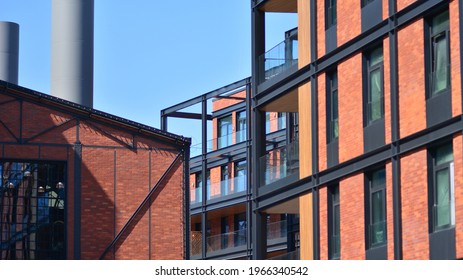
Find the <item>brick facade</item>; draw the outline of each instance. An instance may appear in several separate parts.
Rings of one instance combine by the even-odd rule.
[[[66,240],[67,258],[74,259],[74,231],[75,205],[74,188],[75,177],[74,170],[74,143],[82,144],[81,183],[80,247],[82,259],[98,259],[106,248],[128,220],[180,151],[178,147],[151,133],[142,133],[123,125],[109,121],[103,117],[92,117],[63,105],[58,101],[43,103],[34,100],[34,93],[25,94],[21,91],[5,89],[6,93],[0,94],[0,102],[9,102],[1,105],[0,119],[6,126],[0,126],[1,148],[1,160],[60,161],[66,163],[66,201],[67,215],[65,219],[67,230]],[[184,259],[185,218],[184,216],[183,159],[174,168],[157,190],[148,206],[143,209],[119,241],[105,258],[114,259]]]

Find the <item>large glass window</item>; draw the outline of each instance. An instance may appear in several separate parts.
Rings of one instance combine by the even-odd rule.
[[[0,181],[0,259],[66,259],[65,210],[66,205],[65,192],[65,163],[48,163],[7,162],[0,162],[0,173],[2,177]]]
[[[277,115],[277,121],[278,121],[277,125],[277,129],[280,130],[285,129],[286,127],[286,113],[282,112],[278,112]]]
[[[337,0],[325,0],[325,14],[326,20],[325,25],[325,29],[329,29],[331,26],[335,25],[337,21],[336,8],[336,4]]]
[[[232,116],[229,116],[218,119],[218,148],[221,148],[226,147],[232,144]]]
[[[195,198],[196,198],[194,202],[201,202],[202,200],[202,192],[203,188],[202,179],[202,172],[198,172],[197,174],[196,172],[196,177],[195,194]],[[211,199],[210,198],[210,187],[211,183],[210,178],[210,170],[207,170],[206,173],[206,192],[207,200]]]
[[[334,140],[338,139],[339,134],[338,113],[338,85],[337,70],[327,74],[327,85],[326,90],[327,88],[327,144]]]
[[[430,60],[430,97],[434,96],[449,89],[450,85],[450,53],[449,40],[450,36],[449,25],[449,12],[446,11],[432,18],[430,22]]]
[[[246,119],[246,111],[242,111],[237,113],[236,128],[236,141],[237,143],[242,142],[246,140],[246,126],[247,128]]]
[[[374,172],[370,173],[368,177],[369,201],[369,243],[370,247],[381,245],[386,243],[386,183],[386,176],[385,169],[381,169]]]
[[[235,214],[234,219],[234,226],[235,230],[234,241],[235,247],[237,246],[246,245],[246,232],[247,226],[246,217],[246,213],[241,213],[239,214]]]
[[[229,166],[227,165],[223,165],[225,166],[221,166],[221,196],[228,195],[229,191],[230,181],[229,183],[230,175]]]
[[[247,176],[246,170],[246,166],[247,164],[245,160],[240,161],[235,163],[234,174],[234,192],[238,192],[245,191],[246,189],[246,174]]]
[[[367,125],[371,124],[371,123],[384,117],[384,111],[383,74],[383,49],[384,48],[380,47],[373,50],[366,55],[367,71],[366,87],[367,91],[367,102],[366,106],[367,118]]]
[[[361,0],[361,7],[364,7],[368,4],[374,1],[375,0]]]
[[[432,186],[431,190],[433,206],[432,207],[432,213],[433,229],[434,231],[452,226],[455,224],[454,207],[454,199],[453,150],[452,144],[450,143],[441,146],[435,149],[431,152],[432,156]]]
[[[329,208],[329,229],[328,227],[329,235],[329,259],[340,259],[340,204],[339,185],[334,185],[329,188],[329,194],[328,198]]]

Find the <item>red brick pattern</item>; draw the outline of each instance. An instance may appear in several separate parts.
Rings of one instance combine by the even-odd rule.
[[[320,260],[327,260],[329,256],[328,247],[328,194],[328,190],[326,186],[319,188],[319,206],[320,204],[319,213],[320,235]]]
[[[385,168],[386,170],[386,208],[387,230],[387,253],[388,259],[394,259],[394,240],[393,235],[394,237],[393,220],[393,203],[392,180],[392,163],[387,163]]]
[[[389,16],[389,0],[382,0],[382,8],[383,20],[387,19]]]
[[[397,0],[397,11],[399,11],[413,3],[417,1],[418,0]]]
[[[428,195],[427,176],[427,151],[423,149],[401,158],[401,184],[402,206],[402,231],[403,259],[429,259],[429,246],[428,223],[428,203],[427,199]]]
[[[451,63],[451,84],[452,94],[451,98],[452,102],[452,116],[456,116],[462,113],[461,103],[462,104],[461,80],[460,55],[460,39],[459,16],[459,12],[458,1],[454,0],[449,3],[450,36],[450,49],[451,55],[450,59]]]
[[[463,136],[459,135],[453,138],[453,144],[454,166],[454,180],[455,202],[455,220],[456,242],[456,258],[463,258],[463,141]]]
[[[352,260],[365,259],[365,254],[364,209],[364,174],[358,174],[342,180],[340,181],[340,211],[341,259],[347,259]]]
[[[400,125],[400,137],[405,137],[426,128],[425,84],[424,83],[424,41],[423,20],[419,20],[403,29],[398,32],[398,57],[399,103]],[[412,40],[409,38],[415,38]]]
[[[337,45],[340,46],[352,39],[360,34],[361,30],[361,6],[359,1],[337,1]]]
[[[325,0],[317,0],[317,40],[318,48],[317,53],[318,57],[321,57],[325,55],[326,46],[325,29]]]
[[[165,143],[160,143],[155,137],[124,130],[115,125],[92,119],[80,121],[79,138],[82,144],[81,211],[81,258],[86,259],[97,259],[130,217],[171,163],[178,152]],[[77,139],[77,123],[72,113],[66,113],[64,108],[59,110],[29,102],[25,99],[22,103],[22,130],[20,130],[20,115],[21,103],[0,93],[0,102],[8,102],[1,105],[0,120],[10,129],[11,133],[0,124],[0,135],[2,141],[15,142],[22,132],[23,141],[30,141],[25,144],[4,144],[2,158],[37,160],[55,160],[66,161],[67,171],[66,178],[67,198],[66,202],[67,212],[67,252],[69,260],[73,258],[74,226],[74,150],[73,146]],[[185,225],[183,203],[184,192],[183,187],[183,162],[181,161],[167,177],[167,181],[160,186],[150,205],[144,209],[107,257],[119,259],[185,259],[183,246]],[[63,144],[62,146],[40,145],[37,144]],[[169,148],[174,151],[166,152],[164,148]],[[131,144],[138,149],[130,149]]]
[[[326,76],[324,73],[318,76],[318,108],[318,132],[319,166],[319,170],[322,171],[327,168],[327,157],[326,122]]]
[[[362,54],[358,54],[338,65],[338,78],[339,128],[339,163],[346,161],[362,154],[363,152],[363,120],[362,97]],[[352,1],[344,1],[349,3]]]

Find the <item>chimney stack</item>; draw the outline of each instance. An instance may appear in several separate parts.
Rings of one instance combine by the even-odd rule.
[[[93,52],[94,30],[94,0],[52,0],[52,23],[51,46],[51,95],[58,97],[89,107],[93,107]]]
[[[18,84],[18,75],[19,53],[19,25],[15,23],[9,22],[0,22],[0,79],[13,84]]]

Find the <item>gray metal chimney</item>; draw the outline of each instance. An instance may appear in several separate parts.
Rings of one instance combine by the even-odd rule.
[[[0,22],[0,80],[6,81],[10,83],[18,84],[18,75],[19,53],[19,25],[15,23],[9,22]]]
[[[93,52],[94,30],[94,0],[52,0],[51,68],[51,95],[55,96],[89,107],[93,107]]]

